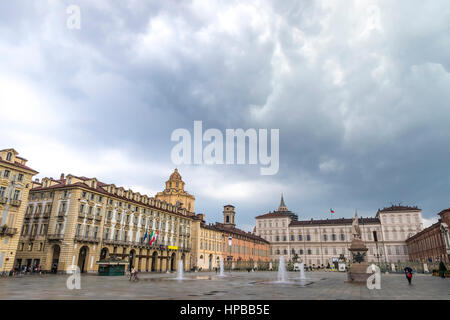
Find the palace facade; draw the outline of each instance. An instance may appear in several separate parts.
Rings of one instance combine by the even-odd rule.
[[[450,262],[450,233],[449,229],[450,223],[450,208],[447,208],[439,213],[440,218],[437,223],[434,224],[409,238],[406,241],[408,247],[409,257],[411,261],[430,262],[437,262],[439,261]]]
[[[281,255],[285,256],[288,260],[295,258],[309,266],[313,267],[330,265],[342,257],[350,259],[351,255],[348,249],[351,245],[352,235],[351,231],[352,219],[344,219],[298,220],[298,216],[287,209],[282,196],[280,205],[277,210],[256,217],[255,234],[269,241],[271,245],[271,260],[278,260]],[[416,207],[398,206],[394,206],[377,211],[376,217],[358,218],[362,234],[362,239],[368,248],[368,260],[375,262],[395,262],[408,260],[408,253],[405,240],[411,235],[421,231],[423,227],[421,216],[421,210]]]
[[[20,235],[20,231],[22,226],[29,192],[32,178],[38,172],[26,166],[27,160],[18,156],[18,152],[13,149],[0,150],[0,272],[8,272],[13,268]]]
[[[129,261],[129,267],[134,267],[142,271],[167,271],[177,269],[177,260],[182,260],[187,271],[191,265],[191,241],[190,237],[193,214],[184,208],[111,184],[104,183],[95,178],[82,177],[62,174],[59,179],[47,178],[34,182],[31,189],[17,253],[15,267],[27,266],[32,268],[38,266],[42,271],[63,272],[73,265],[77,265],[82,272],[96,272],[98,268],[97,262],[113,257]],[[156,242],[150,245],[144,234],[150,235],[151,231],[160,232]]]

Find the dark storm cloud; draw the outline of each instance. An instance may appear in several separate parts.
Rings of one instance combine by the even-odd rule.
[[[4,57],[0,70],[22,79],[51,100],[58,98],[41,117],[51,122],[55,113],[69,124],[63,127],[34,127],[70,147],[93,155],[107,148],[122,150],[139,162],[164,163],[170,168],[171,132],[178,127],[192,130],[193,120],[204,120],[204,128],[280,128],[280,172],[274,177],[260,177],[254,167],[186,167],[181,169],[189,190],[197,196],[197,209],[219,219],[221,205],[232,202],[241,208],[239,221],[249,227],[255,215],[276,208],[280,192],[285,191],[288,207],[305,218],[325,216],[331,206],[340,215],[350,216],[355,206],[366,215],[373,215],[377,208],[396,202],[420,206],[429,218],[448,205],[449,173],[450,65],[450,10],[444,1],[351,2],[307,1],[256,1],[243,4],[236,1],[169,1],[150,3],[138,1],[90,1],[42,2],[30,5],[28,1],[17,1],[12,4],[0,4],[0,51]],[[121,181],[158,190],[163,183],[145,172],[129,174],[126,169],[112,170],[111,182]],[[70,3],[81,7],[82,29],[74,31],[66,28],[66,8]],[[217,188],[221,196],[205,190]],[[168,172],[159,172],[158,177],[166,177]],[[24,63],[16,62],[18,54]]]

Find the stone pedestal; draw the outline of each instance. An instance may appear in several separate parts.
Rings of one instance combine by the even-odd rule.
[[[371,274],[366,272],[369,265],[367,258],[367,253],[368,249],[367,248],[361,239],[354,238],[349,249],[352,256],[352,264],[347,273],[347,282],[358,283],[366,283],[368,278]]]

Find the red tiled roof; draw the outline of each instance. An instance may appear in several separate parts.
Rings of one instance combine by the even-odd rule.
[[[35,174],[39,173],[39,172],[29,167],[18,162],[16,162],[12,163],[4,160],[0,157],[0,162],[3,163],[4,163],[21,168],[22,169],[28,170],[34,172]]]
[[[274,211],[256,217],[256,219],[261,218],[261,219],[270,218],[278,218],[289,217],[293,217],[295,221],[296,219],[297,221],[297,215],[294,213],[290,211]]]
[[[216,224],[212,227],[214,227],[219,231],[238,235],[254,240],[260,241],[266,243],[270,244],[269,243],[268,241],[260,237],[253,234],[234,227],[226,226],[224,224],[216,222]]]

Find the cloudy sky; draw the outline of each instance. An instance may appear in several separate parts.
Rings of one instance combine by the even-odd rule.
[[[43,176],[58,177],[62,173],[97,177],[101,180],[152,195],[164,188],[164,183],[175,166],[171,161],[170,153],[175,144],[169,139],[173,130],[183,127],[193,132],[193,120],[202,120],[204,129],[273,128],[280,130],[280,170],[275,176],[260,176],[259,165],[178,165],[189,192],[196,196],[196,211],[207,214],[207,222],[220,221],[223,204],[235,204],[238,225],[247,230],[253,229],[255,216],[276,209],[283,192],[288,207],[303,219],[330,217],[329,209],[334,208],[336,217],[351,217],[356,207],[362,216],[373,216],[378,209],[396,203],[419,206],[428,225],[441,210],[450,206],[450,7],[447,1],[400,0],[396,1],[229,1],[140,1],[136,0],[84,1],[17,1],[0,1],[0,95],[1,125],[0,148],[13,147]],[[80,7],[81,29],[69,29],[67,7],[72,4]]]

